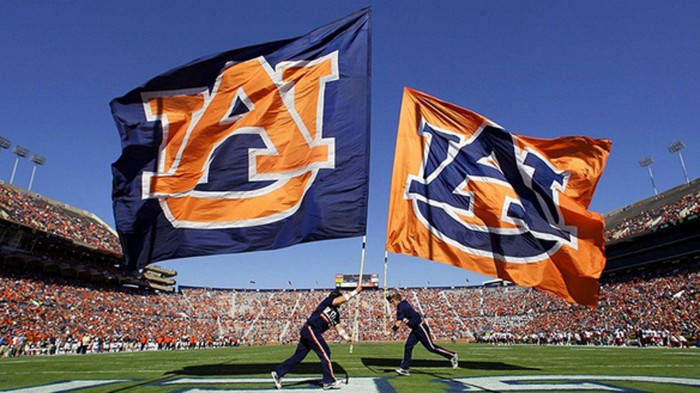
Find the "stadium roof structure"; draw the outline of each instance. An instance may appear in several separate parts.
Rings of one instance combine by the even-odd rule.
[[[652,197],[607,214],[606,221],[610,232],[617,231],[606,244],[606,265],[603,276],[633,269],[640,270],[657,266],[673,266],[683,263],[698,263],[700,259],[700,247],[698,241],[700,237],[700,179],[696,179],[692,182],[676,187],[661,194],[657,197]]]
[[[7,268],[22,271],[27,269],[49,275],[57,275],[86,282],[105,282],[119,285],[126,284],[170,292],[174,291],[176,282],[172,277],[178,275],[176,271],[155,266],[148,269],[147,274],[136,272],[125,272],[119,268],[124,263],[117,232],[93,213],[18,187],[0,180],[0,227],[7,242],[0,247],[0,264]]]
[[[92,221],[113,235],[118,239],[118,235],[116,231],[96,215],[90,212],[70,205],[24,189],[5,182],[0,179],[0,186],[8,188],[17,193],[27,195],[28,197],[36,199],[62,210],[69,214],[80,216],[82,216]],[[3,215],[0,211],[0,218],[8,219],[14,221],[6,212]],[[81,244],[90,248],[95,248],[88,244]]]
[[[645,211],[659,208],[665,205],[673,204],[685,195],[700,191],[700,177],[687,184],[683,184],[663,192],[656,196],[652,196],[648,198],[609,212],[604,214],[606,228],[611,228],[622,222],[626,219],[634,217]]]

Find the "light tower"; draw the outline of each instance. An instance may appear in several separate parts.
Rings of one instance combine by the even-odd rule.
[[[8,149],[11,146],[11,142],[7,139],[3,137],[0,136],[0,148],[4,149]]]
[[[30,161],[31,161],[36,165],[33,165],[32,173],[30,179],[28,190],[31,191],[31,190],[35,176],[37,166],[41,166],[45,164],[46,158],[40,155],[35,154],[31,157]]]
[[[640,168],[641,167],[647,167],[650,177],[652,186],[654,190],[654,194],[658,196],[658,192],[655,183],[653,173],[651,167],[653,163],[653,157],[649,156],[639,161]]]
[[[684,161],[681,150],[686,147],[682,141],[677,141],[668,147],[668,151],[672,154],[677,152],[679,156],[680,161],[685,178],[686,182],[686,184],[689,184],[689,179]]]
[[[12,145],[11,144],[10,140],[0,136],[0,148],[3,149],[10,149],[8,148]]]
[[[18,145],[16,145],[13,151],[13,153],[17,156],[15,160],[10,180],[10,184],[13,184],[14,179],[19,160],[21,158],[25,158],[27,155],[29,151],[25,148]]]

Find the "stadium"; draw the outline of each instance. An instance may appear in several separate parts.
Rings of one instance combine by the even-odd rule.
[[[119,243],[113,230],[93,214],[5,183],[0,184],[1,265],[0,346],[3,392],[23,387],[46,386],[58,391],[79,386],[90,387],[86,391],[169,391],[194,386],[238,388],[270,388],[269,369],[286,356],[307,316],[332,288],[262,290],[175,286],[176,272],[154,266],[131,276],[118,269],[122,259]],[[665,380],[625,380],[622,385],[649,391],[698,389],[697,382],[683,381],[683,377],[697,377],[697,354],[691,348],[699,345],[700,317],[697,300],[700,287],[700,178],[688,184],[605,214],[608,264],[601,280],[601,299],[597,310],[571,304],[545,293],[498,280],[464,287],[396,288],[416,306],[434,328],[435,340],[453,345],[462,353],[462,366],[453,374],[446,363],[419,352],[415,368],[422,391],[441,391],[444,384],[464,390],[501,382],[493,380],[479,382],[468,377],[490,375],[591,374],[677,377],[679,385],[657,385]],[[347,355],[346,344],[333,344],[335,367],[351,381],[359,377],[358,386],[372,385],[375,391],[408,391],[406,385],[385,375],[396,366],[406,332],[394,342],[386,332],[394,316],[375,277],[362,280],[369,288],[359,297],[361,315],[356,356]],[[531,359],[584,357],[591,367],[540,365]],[[310,358],[290,381],[301,386],[318,373],[318,365]],[[357,282],[357,275],[336,278],[337,285]],[[114,362],[112,371],[94,365]],[[160,372],[150,365],[169,365]],[[340,342],[334,332],[327,341]],[[655,363],[658,357],[673,360]]]
[[[0,393],[117,392],[188,393],[221,392],[239,393],[344,391],[348,393],[499,392],[700,392],[700,180],[698,170],[698,134],[700,2],[440,1],[367,2],[153,1],[121,0],[117,2],[3,2],[0,75]]]

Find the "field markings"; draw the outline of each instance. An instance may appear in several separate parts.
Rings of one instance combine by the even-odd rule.
[[[694,352],[664,352],[665,355],[669,355],[676,356],[680,355],[683,356],[700,356],[700,353]]]
[[[602,365],[597,364],[593,365],[583,365],[561,366],[557,366],[553,368],[560,369],[570,369],[591,368],[595,369],[600,368],[614,368],[618,369],[635,368],[697,368],[697,365],[679,364],[656,364],[634,365],[622,365],[618,364],[610,365]],[[528,364],[531,366],[537,366],[537,364]]]
[[[625,391],[621,388],[595,383],[601,381],[640,382],[682,385],[687,386],[700,387],[700,379],[667,377],[631,376],[587,375],[545,375],[529,376],[502,376],[458,378],[452,381],[462,384],[467,389],[461,391],[495,391],[500,392],[532,390],[543,391],[587,390],[604,391]],[[560,381],[564,382],[581,381],[577,383],[545,383],[533,384],[520,382],[543,382],[546,381]]]
[[[362,377],[364,378],[352,378],[348,384],[342,384],[342,391],[353,393],[389,393],[395,391],[380,378]],[[160,385],[202,384],[258,384],[263,383],[272,385],[272,378],[182,378],[164,382]],[[232,390],[220,389],[216,389],[216,393],[260,393],[261,391],[274,390],[271,386],[270,389],[256,389],[244,390],[238,389]],[[292,391],[295,393],[318,393],[319,389],[317,385],[309,388],[305,387],[286,387],[283,389]],[[306,378],[283,378],[283,384],[290,382],[313,382],[318,380]],[[211,389],[190,388],[178,392],[187,393],[210,393]]]
[[[271,378],[177,378],[179,379],[169,380],[161,383],[161,385],[186,384],[225,384],[248,383],[271,383]],[[295,382],[314,381],[314,378],[307,378],[295,377],[293,378],[283,378],[283,382]]]
[[[642,368],[697,368],[697,365],[681,364],[654,364],[632,365],[624,365],[616,364],[612,365],[592,364],[588,365],[584,364],[570,365],[559,365],[553,366],[548,363],[527,363],[527,367],[535,367],[559,369],[582,369],[586,368],[588,369],[611,368],[619,369]]]
[[[73,371],[57,370],[31,371],[18,371],[6,372],[0,371],[0,375],[27,374],[113,374],[120,373],[118,374],[131,373],[161,373],[165,372],[172,371],[168,369],[158,370],[128,369],[129,370],[120,369],[118,372],[113,370],[77,370]]]
[[[110,384],[128,381],[123,379],[113,379],[111,380],[87,380],[79,381],[81,380],[71,381],[59,382],[46,385],[24,388],[5,390],[0,391],[1,392],[24,393],[45,393],[62,392]]]
[[[510,350],[513,348],[505,346],[500,346],[502,347],[487,347],[475,349],[476,350],[480,351],[483,350],[489,351],[494,350]]]

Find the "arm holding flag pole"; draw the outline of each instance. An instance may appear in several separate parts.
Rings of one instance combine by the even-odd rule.
[[[350,345],[349,352],[352,355],[354,347],[354,342],[357,341],[358,335],[358,328],[359,306],[359,296],[355,303],[356,305],[356,309],[354,321],[353,326],[353,339]],[[362,279],[364,270],[364,266],[366,247],[366,234],[362,238],[362,245],[361,258],[359,278],[358,288],[362,289]]]
[[[361,284],[358,284],[357,288],[350,292],[351,293],[346,293],[333,299],[332,305],[337,306],[349,301],[352,298],[358,295],[362,290]]]

